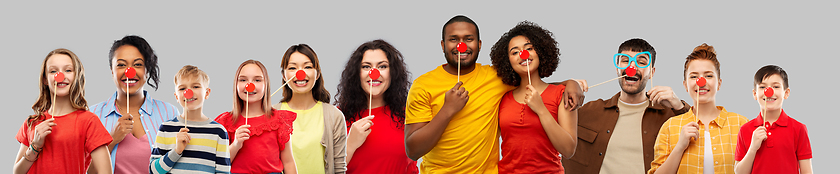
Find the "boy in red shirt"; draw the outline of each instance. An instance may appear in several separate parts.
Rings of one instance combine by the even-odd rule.
[[[787,74],[781,67],[774,65],[767,65],[758,70],[754,77],[754,87],[753,92],[754,98],[758,101],[764,113],[742,126],[739,132],[735,157],[736,161],[735,172],[740,174],[751,173],[813,173],[811,164],[812,152],[806,126],[790,117],[782,109],[783,100],[789,97],[790,92]],[[765,96],[765,88],[771,88],[774,94]]]

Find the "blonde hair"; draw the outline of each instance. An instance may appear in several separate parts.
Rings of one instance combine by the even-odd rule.
[[[35,114],[29,116],[27,123],[31,129],[33,123],[44,120],[43,115],[52,105],[51,95],[52,93],[49,88],[46,69],[47,69],[47,62],[51,56],[60,54],[69,56],[73,64],[74,76],[73,81],[70,86],[70,103],[73,108],[79,110],[87,110],[88,107],[86,99],[84,98],[85,86],[85,75],[83,65],[75,53],[67,49],[60,48],[49,52],[42,63],[42,66],[39,78],[39,96],[37,100],[33,105],[32,108]]]
[[[239,78],[241,70],[245,65],[252,64],[259,66],[263,75],[263,79],[265,84],[265,90],[263,90],[262,106],[266,117],[270,119],[273,114],[272,110],[274,110],[270,104],[270,94],[267,92],[270,91],[270,81],[268,75],[267,69],[260,61],[252,60],[247,60],[240,65],[236,71],[233,86],[233,109],[230,113],[233,115],[232,119],[233,123],[236,123],[237,119],[245,105],[245,104],[241,98],[239,98],[237,87],[237,82]]]
[[[192,65],[185,65],[175,74],[174,78],[174,82],[177,89],[178,82],[183,78],[198,78],[200,83],[202,83],[206,88],[209,84],[209,76],[203,71],[197,67]]]

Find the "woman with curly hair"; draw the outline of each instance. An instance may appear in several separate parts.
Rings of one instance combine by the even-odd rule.
[[[367,42],[361,45],[353,52],[344,69],[338,88],[335,105],[343,112],[348,128],[347,153],[347,173],[418,173],[416,162],[406,157],[404,139],[405,106],[410,84],[408,71],[402,55],[394,46],[380,39]],[[371,79],[369,72],[373,69],[380,71],[381,75],[378,79]],[[378,164],[379,167],[372,167],[365,164]]]
[[[505,84],[518,87],[506,93],[501,100],[499,108],[499,118],[502,142],[501,146],[502,158],[498,164],[500,173],[565,173],[561,161],[560,155],[571,157],[574,153],[577,142],[577,111],[571,111],[564,109],[562,96],[565,89],[565,85],[548,84],[540,79],[550,76],[558,66],[560,53],[552,33],[536,24],[528,21],[523,21],[502,36],[493,46],[491,52],[492,63]],[[520,56],[526,49],[531,55],[526,59],[521,59]]]

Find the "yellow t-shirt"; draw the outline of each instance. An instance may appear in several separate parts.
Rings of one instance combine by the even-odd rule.
[[[468,74],[462,74],[460,80],[465,83],[461,86],[469,92],[469,100],[463,109],[453,116],[437,144],[432,150],[423,156],[420,168],[421,173],[498,173],[499,149],[499,136],[498,117],[499,103],[504,94],[515,87],[504,84],[494,68],[488,65],[476,64],[476,69]],[[457,82],[457,76],[448,73],[441,66],[422,75],[415,80],[409,92],[406,110],[406,124],[429,122],[443,106],[445,99],[445,92],[452,88]]]
[[[291,136],[293,157],[296,164],[298,173],[325,173],[325,163],[324,159],[325,151],[324,146],[322,146],[320,142],[323,135],[324,127],[324,118],[322,102],[318,102],[311,108],[304,110],[295,110],[290,108],[286,102],[282,102],[280,109],[283,110],[288,110],[297,113],[297,117],[293,123],[293,131]]]

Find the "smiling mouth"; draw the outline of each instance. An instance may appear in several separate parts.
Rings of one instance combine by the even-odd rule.
[[[293,82],[295,83],[295,84],[299,86],[307,85],[306,84],[310,81],[308,80],[298,80]]]
[[[775,98],[765,98],[764,101],[767,102],[772,102],[778,100]]]
[[[529,59],[525,61],[522,61],[518,64],[522,66],[527,66],[529,64],[533,61],[533,59]]]
[[[69,85],[69,83],[65,82],[58,82],[56,86],[60,88],[61,88],[65,87]]]
[[[140,80],[134,79],[125,79],[121,80],[123,83],[130,84],[134,84],[138,82]]]
[[[640,78],[635,76],[631,77],[626,77],[623,79],[627,82],[636,82],[640,80]]]
[[[705,93],[711,91],[708,89],[698,89],[700,90],[695,90],[695,92],[701,93]]]
[[[191,102],[197,100],[197,98],[192,98],[184,100],[187,102]]]
[[[246,92],[247,95],[252,95],[257,94],[257,92]]]

